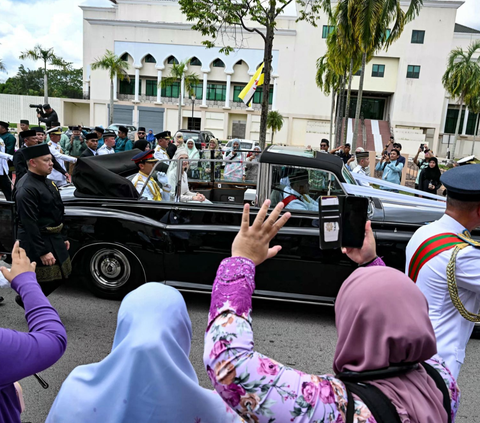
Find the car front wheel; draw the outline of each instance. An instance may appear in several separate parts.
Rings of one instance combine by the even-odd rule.
[[[137,257],[127,250],[116,246],[105,246],[88,249],[84,255],[82,266],[83,281],[87,288],[95,295],[102,298],[118,300],[143,283],[145,279],[142,266]]]

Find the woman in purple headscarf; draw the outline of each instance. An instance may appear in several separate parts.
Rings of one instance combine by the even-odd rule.
[[[368,221],[364,246],[360,249],[343,249],[348,256],[362,266],[345,281],[338,295],[335,307],[338,338],[333,368],[336,373],[353,372],[357,375],[373,375],[376,371],[393,366],[401,367],[405,371],[387,377],[367,379],[369,383],[381,391],[402,423],[441,423],[454,422],[459,402],[459,391],[455,380],[437,353],[435,337],[429,318],[426,299],[412,281],[401,272],[385,266],[382,260],[376,257],[374,237]],[[245,205],[241,228],[232,246],[232,257],[222,261],[214,283],[207,331],[205,337],[204,364],[214,387],[228,405],[249,423],[318,422],[347,423],[348,395],[345,384],[340,378],[332,375],[310,375],[284,365],[255,351],[251,316],[252,306],[251,297],[255,287],[255,267],[278,253],[282,247],[276,246],[269,249],[269,243],[291,215],[287,213],[279,218],[283,203],[279,204],[265,222],[269,204],[268,199],[261,209],[253,225],[249,228],[249,206]],[[353,395],[353,423],[379,423],[362,399]],[[422,362],[429,363],[440,376],[436,383],[424,368]],[[445,395],[447,407],[443,405],[444,396],[439,388],[442,383]],[[452,411],[448,420],[447,408]]]

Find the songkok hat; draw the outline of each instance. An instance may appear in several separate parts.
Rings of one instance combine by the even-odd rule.
[[[165,131],[155,134],[155,138],[158,139],[168,139],[172,136],[171,135],[170,131]]]
[[[119,126],[118,129],[118,131],[120,131],[124,133],[128,133],[128,129],[124,126]]]
[[[140,132],[146,132],[146,131],[145,127],[139,127],[138,130]]]
[[[70,129],[72,129],[72,131],[80,131],[81,130],[79,126],[74,126]]]
[[[442,174],[440,180],[447,189],[447,196],[460,201],[480,201],[480,164],[471,164],[473,165],[457,167],[447,171]]]
[[[307,170],[303,169],[297,169],[292,174],[288,176],[291,183],[306,181],[310,180],[309,179],[309,175]]]
[[[151,163],[159,161],[154,156],[154,150],[150,149],[145,151],[144,151],[134,156],[131,160],[135,162],[137,164],[144,162],[149,162]]]
[[[98,135],[94,132],[90,132],[92,133],[88,133],[85,138],[87,139],[85,140],[89,140],[93,139],[98,140]]]
[[[107,130],[103,132],[103,139],[110,137],[112,137],[116,138],[116,136],[115,132],[107,129]]]
[[[28,137],[36,136],[36,133],[37,131],[33,129],[28,130],[24,131],[23,131],[18,134],[24,139]],[[48,149],[48,146],[47,147]]]
[[[35,158],[51,154],[50,151],[49,146],[46,144],[39,144],[34,146],[22,149],[22,152],[24,156],[27,161]]]
[[[37,126],[38,127],[33,127],[29,129],[36,132],[34,133],[42,132],[40,133],[45,133],[45,131],[43,127]]]
[[[23,124],[29,125],[29,121],[27,120],[20,120],[20,123]]]
[[[2,121],[0,121],[0,126],[2,126],[6,129],[8,130],[9,126],[9,123]]]
[[[96,126],[94,129],[94,130],[103,134],[105,132],[104,128],[100,127],[101,126]]]
[[[463,165],[470,164],[474,164],[475,162],[475,156],[473,155],[469,156],[468,156],[457,161],[457,164],[461,166]]]
[[[51,108],[50,104],[46,103],[43,105],[44,110],[45,109],[51,109]]]
[[[367,151],[363,151],[365,152],[356,152],[355,155],[358,161],[359,160],[364,158],[368,158],[369,156],[369,152]]]

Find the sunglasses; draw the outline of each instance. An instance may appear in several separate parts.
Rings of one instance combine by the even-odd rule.
[[[145,132],[138,132],[138,134],[145,134]]]

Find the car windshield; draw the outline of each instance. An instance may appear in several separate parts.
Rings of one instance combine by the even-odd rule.
[[[195,133],[193,133],[183,132],[183,137],[185,142],[191,139],[195,142],[197,142],[199,138],[199,134]]]
[[[348,169],[344,166],[342,169],[342,174],[346,182],[349,184],[357,185],[356,181],[355,180]]]

